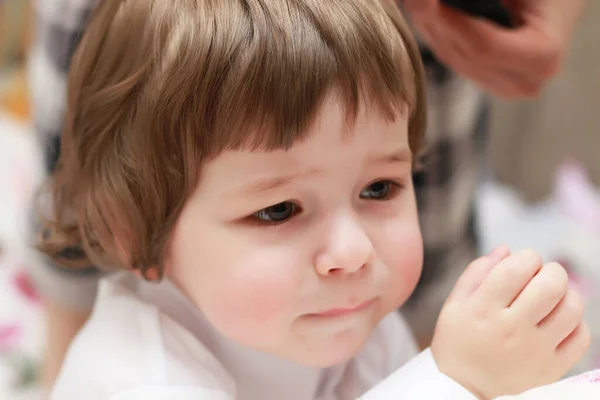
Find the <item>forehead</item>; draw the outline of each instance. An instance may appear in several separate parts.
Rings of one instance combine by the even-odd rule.
[[[220,179],[226,176],[228,180],[244,180],[253,178],[258,175],[271,175],[299,169],[327,169],[348,163],[359,164],[379,155],[401,150],[409,153],[408,128],[408,111],[397,114],[394,119],[386,118],[379,110],[362,108],[350,124],[341,103],[331,97],[323,106],[310,127],[305,139],[296,143],[289,150],[279,149],[270,151],[260,150],[244,150],[226,151],[204,165],[202,173],[202,180]]]

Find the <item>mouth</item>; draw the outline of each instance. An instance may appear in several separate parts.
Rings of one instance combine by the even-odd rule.
[[[343,316],[355,314],[367,309],[374,303],[375,299],[370,299],[354,307],[344,308],[333,308],[319,313],[309,314],[309,316],[320,318],[338,318]]]

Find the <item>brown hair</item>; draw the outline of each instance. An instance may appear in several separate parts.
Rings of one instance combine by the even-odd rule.
[[[149,266],[160,265],[172,230],[186,200],[197,185],[201,163],[227,149],[286,149],[304,137],[325,96],[335,88],[346,108],[350,122],[363,102],[372,104],[392,120],[398,112],[410,111],[409,140],[413,154],[421,147],[425,117],[424,77],[416,43],[393,0],[102,0],[99,5],[75,55],[69,77],[68,104],[59,164],[52,178],[53,216],[47,220],[40,250],[65,265],[83,265],[90,262],[140,270],[145,274]],[[83,249],[87,255],[71,261],[64,249]]]

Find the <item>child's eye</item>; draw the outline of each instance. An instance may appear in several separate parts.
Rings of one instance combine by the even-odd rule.
[[[374,200],[387,200],[393,196],[400,185],[396,183],[389,180],[381,180],[371,184],[361,191],[360,196],[361,199]]]
[[[291,202],[282,202],[263,209],[253,214],[251,218],[257,222],[268,224],[277,224],[285,222],[291,218],[299,212],[299,207],[295,204]]]

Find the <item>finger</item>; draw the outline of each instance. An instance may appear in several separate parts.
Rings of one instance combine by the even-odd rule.
[[[502,74],[498,73],[498,79],[491,82],[488,91],[489,92],[505,99],[535,99],[540,93],[544,87],[546,81],[541,79],[533,80],[523,77],[516,73],[507,72]]]
[[[487,256],[490,260],[494,266],[501,262],[503,259],[507,258],[510,254],[510,249],[508,246],[504,245],[500,245],[491,251]]]
[[[542,83],[539,79],[535,82],[530,82],[517,73],[498,69],[498,66],[490,66],[483,63],[481,59],[475,58],[473,59],[462,53],[460,49],[453,40],[436,26],[427,23],[423,25],[423,36],[431,49],[439,60],[444,64],[452,68],[453,71],[475,83],[482,89],[499,97],[506,98],[515,98],[530,97],[534,96],[538,93]]]
[[[575,366],[585,355],[590,347],[591,339],[591,334],[590,329],[587,323],[584,321],[557,347],[557,355],[561,361],[561,366],[565,366],[565,370],[569,370]]]
[[[532,76],[525,71],[507,69],[501,65],[492,65],[480,60],[474,59],[469,62],[463,61],[460,67],[460,73],[467,76],[486,91],[501,97],[508,98],[533,98],[538,95],[543,88],[546,82],[545,78],[536,75]]]
[[[499,35],[497,50],[499,54],[506,54],[507,57],[514,57],[514,59],[520,60],[519,64],[514,66],[514,70],[529,71],[530,78],[538,77],[546,81],[552,78],[559,72],[564,56],[565,51],[560,44],[533,27],[529,26],[525,26],[514,31],[503,32]],[[505,64],[510,67],[509,63]]]
[[[451,34],[455,42],[460,46],[461,52],[471,58],[477,58],[496,65],[513,66],[515,70],[524,71],[529,71],[531,76],[540,75],[547,79],[555,75],[559,68],[561,57],[561,48],[550,36],[542,34],[538,28],[526,24],[517,28],[507,29],[484,19],[475,18],[449,7],[440,7],[436,14],[436,25]]]
[[[541,83],[539,84],[532,84],[521,80],[517,77],[510,76],[506,74],[488,68],[484,66],[473,64],[464,64],[455,69],[458,74],[475,83],[481,89],[486,92],[505,99],[513,99],[532,98],[538,95],[542,87]]]
[[[480,257],[468,265],[468,266],[458,280],[454,288],[448,297],[448,301],[462,301],[469,297],[491,271],[494,265],[487,257]]]
[[[539,324],[539,329],[554,340],[556,340],[557,347],[579,326],[582,321],[584,313],[584,302],[580,295],[573,291],[568,291],[567,293],[552,312]]]
[[[474,43],[477,43],[478,38],[465,38],[459,28],[453,25],[447,26],[433,22],[427,22],[423,24],[429,32],[430,41],[441,59],[459,73],[473,80],[485,90],[499,96],[507,98],[535,97],[548,79],[537,70],[525,67],[516,59],[507,59],[500,54],[494,56],[494,47],[497,36],[490,36],[490,43],[481,43],[482,49],[472,48]],[[489,35],[500,35],[504,30],[493,26],[494,32]],[[477,21],[485,25],[489,23]],[[489,57],[486,57],[486,52],[489,52]],[[438,42],[442,46],[436,46]]]
[[[480,60],[475,59],[471,64],[472,66],[482,70],[486,70],[494,73],[497,81],[512,84],[516,89],[520,97],[532,97],[538,95],[548,81],[548,78],[538,71],[524,68],[518,63],[514,63],[506,65],[494,61]]]
[[[493,250],[489,255],[480,258],[474,261],[466,268],[464,272],[458,280],[452,292],[449,297],[449,301],[461,301],[471,296],[474,292],[485,279],[489,273],[499,262],[510,254],[510,251],[507,246],[499,246]]]
[[[545,318],[551,314],[564,299],[568,289],[568,275],[562,266],[556,263],[550,263],[542,267],[542,268],[531,280],[510,306],[512,312],[527,321],[536,324],[540,323]],[[577,325],[571,326],[571,330]]]
[[[500,308],[504,308],[509,306],[541,268],[542,264],[542,260],[538,253],[530,250],[525,250],[508,257],[501,262],[492,270],[473,295],[473,299],[479,304],[485,307]]]
[[[403,3],[405,9],[411,13],[420,13],[431,12],[435,10],[439,7],[439,0],[405,0],[401,2]]]

